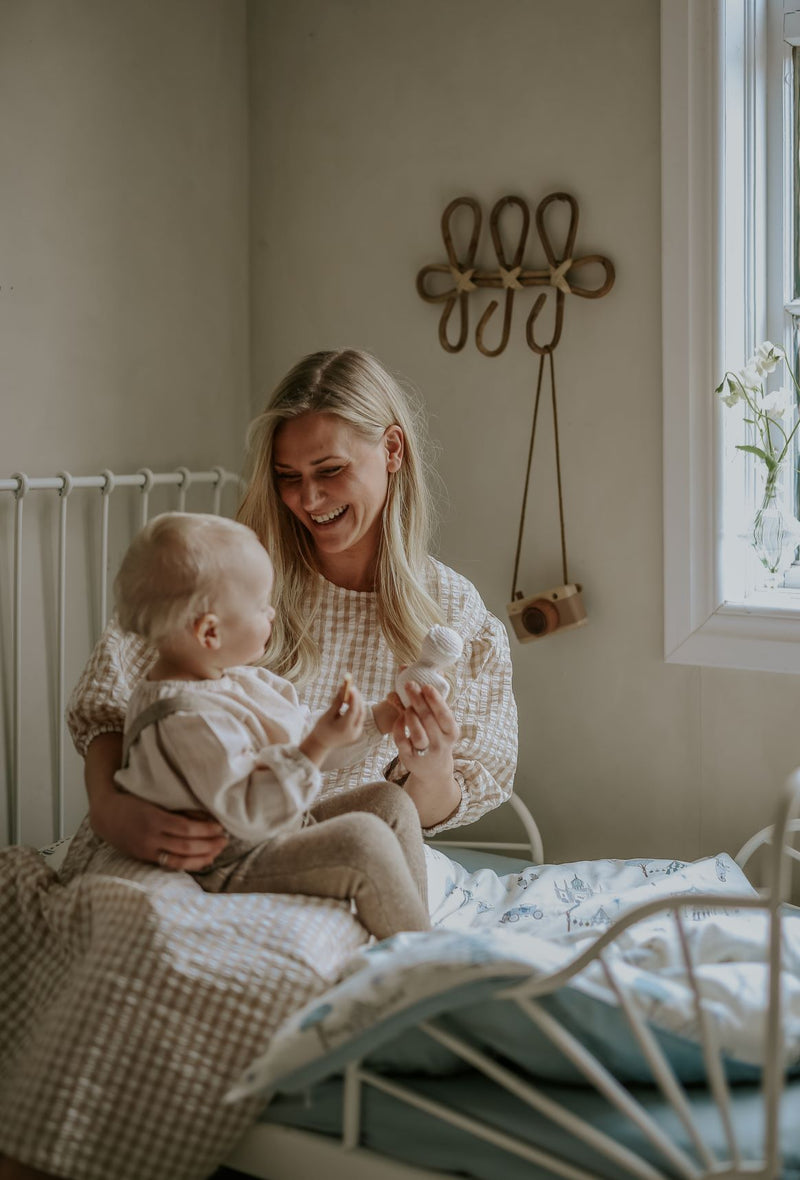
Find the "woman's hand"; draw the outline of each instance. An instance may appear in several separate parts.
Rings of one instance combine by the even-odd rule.
[[[388,734],[393,732],[395,723],[404,711],[404,705],[396,692],[391,692],[384,699],[372,707],[373,715],[377,728],[381,734]]]
[[[154,863],[173,870],[197,871],[208,866],[227,844],[227,838],[220,824],[198,812],[190,816],[166,810],[137,797],[118,790],[112,778],[121,765],[122,738],[120,734],[102,734],[93,740],[86,751],[85,778],[89,801],[89,814],[92,830],[117,850],[134,859]]]
[[[460,806],[461,790],[454,778],[453,750],[460,736],[460,731],[450,708],[439,692],[430,686],[421,687],[415,682],[408,682],[405,687],[411,705],[399,715],[394,727],[393,736],[403,763],[410,772],[404,788],[417,806],[423,828],[433,827],[448,818]]]

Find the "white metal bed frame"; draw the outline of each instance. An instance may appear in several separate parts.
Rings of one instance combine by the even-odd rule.
[[[778,1118],[784,1079],[777,1050],[781,1026],[779,979],[780,956],[780,907],[789,896],[792,858],[800,859],[800,852],[789,845],[790,833],[800,830],[800,769],[787,782],[773,825],[750,839],[736,859],[743,865],[759,845],[769,845],[768,884],[757,898],[694,894],[645,904],[613,926],[569,968],[546,978],[516,984],[504,993],[581,1071],[588,1082],[637,1125],[671,1170],[665,1173],[563,1107],[526,1076],[479,1050],[433,1021],[420,1022],[420,1030],[497,1084],[619,1166],[621,1175],[653,1180],[676,1176],[691,1180],[750,1177],[774,1180],[779,1174]],[[763,1150],[757,1160],[745,1159],[738,1144],[728,1085],[697,985],[681,914],[688,907],[735,907],[763,910],[769,917],[769,1002],[763,1094],[766,1114]],[[99,545],[100,551],[99,619],[104,623],[108,610],[109,498],[119,488],[139,489],[139,523],[148,520],[151,489],[162,484],[177,489],[177,509],[186,509],[186,494],[192,485],[207,485],[214,496],[209,511],[220,512],[223,489],[239,477],[217,466],[209,471],[192,472],[184,467],[159,475],[144,467],[134,474],[74,477],[65,472],[46,478],[29,478],[21,472],[0,481],[0,489],[14,498],[11,693],[8,761],[10,843],[21,842],[22,736],[23,549],[24,505],[30,492],[51,491],[59,496],[56,589],[55,727],[57,734],[57,773],[54,780],[56,838],[64,836],[64,660],[67,613],[67,515],[72,494],[79,489],[91,489],[100,495]],[[420,1108],[469,1135],[477,1136],[567,1180],[596,1180],[596,1174],[466,1116],[446,1104],[423,1098],[402,1081],[374,1073],[358,1061],[346,1069],[343,1130],[340,1140],[261,1122],[250,1130],[227,1163],[264,1180],[292,1180],[324,1170],[330,1180],[435,1180],[445,1175],[394,1161],[360,1147],[362,1098],[369,1086],[383,1091],[403,1102]],[[672,914],[691,983],[711,1093],[726,1131],[728,1157],[713,1157],[693,1121],[690,1100],[649,1029],[626,998],[606,949],[636,922],[662,910]],[[594,959],[598,960],[664,1097],[670,1102],[693,1144],[698,1160],[694,1161],[668,1139],[642,1107],[581,1044],[544,1011],[538,1001],[568,981]],[[454,842],[450,847],[487,848],[496,852],[528,852],[533,862],[543,861],[541,836],[525,805],[512,796],[511,803],[525,828],[525,843]]]
[[[56,585],[56,639],[55,704],[52,721],[56,756],[54,791],[55,818],[54,838],[60,840],[65,836],[64,806],[65,734],[63,719],[65,704],[65,664],[67,613],[67,523],[71,498],[77,490],[93,489],[100,496],[100,509],[98,529],[99,555],[98,614],[102,628],[108,617],[109,547],[109,511],[112,494],[123,488],[139,489],[140,497],[138,516],[141,526],[149,519],[151,491],[158,487],[174,487],[177,493],[175,509],[185,511],[189,489],[193,486],[207,486],[213,491],[209,511],[219,514],[225,486],[240,482],[237,475],[218,466],[206,471],[191,471],[184,466],[162,474],[145,467],[132,474],[116,474],[107,469],[98,475],[74,476],[64,471],[48,477],[31,477],[21,472],[0,480],[0,490],[14,499],[13,550],[11,575],[12,589],[10,727],[7,761],[9,843],[20,843],[22,838],[21,791],[23,767],[22,714],[24,587],[23,537],[26,517],[24,509],[29,494],[42,491],[55,492],[59,498]]]

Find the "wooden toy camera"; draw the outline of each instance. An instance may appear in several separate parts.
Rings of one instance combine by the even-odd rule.
[[[584,625],[588,622],[581,595],[582,585],[570,583],[551,589],[532,597],[524,598],[520,596],[508,605],[508,615],[518,639],[522,642],[527,642],[543,637],[556,631],[570,629]]]

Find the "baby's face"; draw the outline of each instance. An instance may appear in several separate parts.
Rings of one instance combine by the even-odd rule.
[[[271,599],[274,576],[271,562],[264,548],[255,540],[230,552],[229,575],[220,593],[217,611],[220,618],[222,645],[226,667],[252,663],[262,657],[271,632],[275,612]]]

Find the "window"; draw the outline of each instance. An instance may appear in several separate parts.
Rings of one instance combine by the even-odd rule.
[[[726,369],[739,369],[760,341],[769,338],[797,354],[793,312],[799,313],[795,208],[797,204],[794,49],[783,37],[800,41],[800,2],[781,0],[662,0],[662,171],[665,610],[665,649],[667,661],[714,666],[800,672],[800,564],[775,586],[767,589],[746,534],[757,504],[760,461],[735,448],[752,441],[742,415],[723,406],[712,394]],[[783,492],[790,508],[797,490],[789,477]]]

